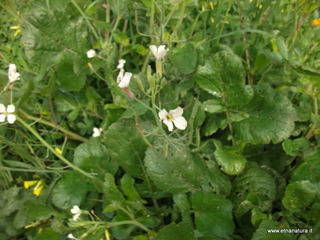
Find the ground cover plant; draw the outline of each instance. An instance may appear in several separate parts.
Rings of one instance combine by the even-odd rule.
[[[1,0],[0,5],[1,20],[0,37],[0,132],[0,239],[57,240],[61,239],[203,240],[270,240],[274,239],[303,240],[320,239],[320,149],[319,145],[320,41],[320,4],[314,0],[208,0]]]

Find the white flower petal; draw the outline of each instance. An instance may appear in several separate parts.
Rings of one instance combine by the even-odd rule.
[[[97,129],[99,128],[93,128],[93,133],[94,131],[93,136],[94,137],[99,137],[101,135],[102,129],[102,128]]]
[[[15,111],[15,106],[11,104],[9,106],[8,104],[7,111],[9,113],[14,113]]]
[[[167,119],[166,118],[166,117],[168,114],[168,112],[164,109],[162,109],[158,114],[158,115],[160,119],[161,120]]]
[[[6,107],[2,104],[0,104],[0,113],[4,113],[6,111]]]
[[[182,116],[183,112],[183,109],[180,107],[175,108],[177,109],[171,110],[170,110],[169,114],[171,114],[173,118],[173,119],[177,117]]]
[[[128,72],[127,71],[124,75],[124,76],[121,80],[118,85],[120,88],[124,88],[128,87],[128,86],[130,82],[131,76],[132,78],[132,73]]]
[[[124,69],[120,69],[120,71],[117,77],[117,83],[120,83],[123,78],[124,74]]]
[[[0,114],[0,122],[4,122],[6,117],[6,115],[2,114]]]
[[[166,55],[168,50],[165,50],[165,45],[160,45],[158,48],[158,58],[161,59]]]
[[[181,130],[185,130],[187,126],[187,122],[185,118],[181,116],[175,118],[173,118],[173,122],[176,127]]]
[[[77,240],[73,235],[73,233],[72,235],[71,233],[66,236],[70,239]]]
[[[73,217],[74,222],[75,221],[80,217],[81,213],[77,213],[79,214],[75,214]]]
[[[118,64],[117,68],[120,69],[122,69],[123,68],[125,63],[126,63],[126,60],[122,59],[120,59],[118,63]]]
[[[7,71],[12,72],[16,72],[16,65],[14,64],[9,64],[9,70]]]
[[[16,66],[15,64],[11,64],[9,65],[8,74],[9,82],[11,83],[17,80],[19,80],[20,74],[21,73],[16,72]]]
[[[88,58],[92,58],[96,56],[96,54],[95,50],[91,49],[88,51],[87,50],[87,54],[86,52]]]
[[[70,210],[72,214],[76,214],[81,213],[81,209],[76,205],[75,204],[71,210]]]
[[[158,54],[158,48],[154,45],[150,45],[149,47],[155,57],[157,58]]]
[[[11,124],[13,124],[15,122],[16,118],[16,116],[12,114],[8,114],[7,119],[7,121]]]
[[[172,121],[170,121],[166,119],[165,120],[164,118],[163,123],[167,125],[169,131],[171,132],[173,129],[173,125]]]

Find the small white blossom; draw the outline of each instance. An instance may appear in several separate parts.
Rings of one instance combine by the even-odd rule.
[[[153,45],[149,46],[149,47],[156,59],[161,59],[166,55],[169,50],[168,48],[166,51],[165,46],[166,45],[161,45],[158,47],[154,45]]]
[[[118,75],[117,80],[118,85],[120,88],[124,88],[128,87],[129,84],[132,76],[132,73],[128,72],[124,72],[124,69],[120,69],[120,71]]]
[[[70,233],[71,234],[69,234],[66,236],[70,239],[77,240],[79,240],[73,236],[74,235]]]
[[[122,59],[120,59],[118,63],[117,69],[118,68],[119,69],[123,69],[124,67],[125,62],[126,64],[126,60]]]
[[[95,128],[97,127],[93,128],[93,137],[99,137],[101,134],[103,130],[102,128]]]
[[[9,64],[8,74],[9,82],[11,83],[15,82],[15,81],[20,79],[20,73],[16,72],[16,65],[14,64]]]
[[[73,219],[75,222],[81,214],[82,212],[80,208],[76,205],[75,204],[71,210],[71,213],[74,214]]]
[[[169,113],[164,109],[163,109],[158,113],[160,120],[163,120],[163,123],[167,125],[168,126],[168,130],[171,131],[173,130],[173,123],[178,129],[182,130],[186,129],[187,125],[187,123],[186,119],[182,116],[183,112],[183,109],[180,107],[175,108],[177,109],[171,110],[170,109]]]
[[[7,108],[2,104],[0,104],[0,122],[4,122],[7,117],[7,119],[8,123],[13,124],[15,122],[16,118],[17,117],[13,114],[15,111],[15,106],[10,104]]]
[[[96,54],[95,50],[91,49],[88,51],[87,50],[87,54],[86,52],[88,58],[93,58],[97,55]]]

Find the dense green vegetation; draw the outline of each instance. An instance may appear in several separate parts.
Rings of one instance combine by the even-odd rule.
[[[1,22],[0,37],[0,132],[0,239],[57,240],[61,239],[203,240],[313,240],[320,239],[320,148],[319,144],[320,44],[320,4],[315,0],[113,0],[1,0],[0,5]]]

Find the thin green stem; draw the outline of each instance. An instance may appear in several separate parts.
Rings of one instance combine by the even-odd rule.
[[[63,128],[60,126],[55,125],[52,123],[44,120],[40,118],[34,117],[28,114],[22,110],[20,108],[19,113],[22,113],[25,118],[36,121],[45,125],[49,126],[58,130],[64,133],[68,136],[73,139],[78,140],[82,142],[86,142],[89,140],[85,138],[64,128]]]
[[[99,39],[99,37],[96,31],[95,32],[95,28],[92,25],[88,19],[88,18],[76,2],[75,0],[71,0],[72,3],[76,8],[79,12],[84,18],[88,26],[94,35],[96,39]]]
[[[42,144],[46,147],[57,157],[67,165],[80,173],[91,179],[93,179],[93,176],[86,172],[81,169],[70,162],[60,154],[55,151],[47,141],[46,141],[41,137],[37,131],[36,131],[28,124],[18,116],[16,116],[18,121],[34,135]]]

